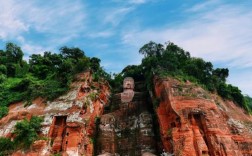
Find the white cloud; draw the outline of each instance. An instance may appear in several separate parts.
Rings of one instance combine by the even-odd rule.
[[[252,86],[250,83],[252,75],[252,63],[251,59],[252,49],[252,10],[240,5],[227,5],[219,4],[217,1],[213,2],[208,1],[185,11],[189,18],[182,21],[175,21],[173,25],[167,25],[162,28],[154,29],[132,28],[122,33],[122,42],[126,45],[135,47],[135,49],[139,49],[144,44],[152,40],[159,43],[164,43],[168,41],[173,42],[191,53],[192,56],[201,57],[208,61],[221,65],[230,69],[229,83],[238,86],[243,92],[243,94],[248,94],[252,97]],[[209,4],[212,9],[209,9]]]
[[[117,26],[123,19],[127,14],[133,10],[134,10],[134,7],[123,7],[114,9],[110,10],[112,9],[104,10],[103,13],[104,15],[103,19],[103,23],[107,24],[111,24],[113,26]]]
[[[123,0],[111,0],[114,2],[120,3],[133,4],[137,4],[135,5],[139,4],[143,4],[151,0],[125,0],[127,1]]]
[[[95,38],[107,38],[112,36],[113,35],[115,34],[110,30],[107,30],[103,31],[90,33],[87,35],[88,37]]]
[[[0,1],[1,10],[0,11],[0,39],[4,40],[15,37],[16,35],[20,35],[21,33],[26,31],[28,30],[28,26],[15,15],[19,12],[17,12],[16,7],[14,2],[10,0],[11,1]]]
[[[28,62],[29,60],[31,55],[34,54],[39,54],[44,55],[42,54],[46,51],[51,51],[54,49],[47,47],[46,48],[39,45],[36,45],[27,43],[23,43],[21,46],[22,48],[22,50],[25,54],[23,58],[25,60]]]
[[[20,43],[24,43],[25,42],[25,38],[22,36],[18,36],[16,37],[17,41],[19,41]]]
[[[83,3],[79,0],[75,1],[68,0],[54,1],[50,1],[44,2],[36,0],[37,1],[21,0],[10,0],[6,1],[0,1],[1,10],[0,13],[0,40],[7,40],[23,42],[29,39],[24,37],[24,33],[27,33],[34,30],[38,33],[47,33],[47,38],[48,40],[56,38],[59,40],[62,38],[66,39],[66,36],[73,36],[77,34],[85,28],[85,16],[84,7]],[[68,41],[72,39],[68,37]]]
[[[147,2],[147,0],[129,0],[129,3],[138,4],[142,4]]]
[[[194,12],[203,11],[207,10],[211,7],[221,3],[221,1],[219,0],[208,0],[210,1],[205,1],[201,3],[197,4],[186,10],[186,11],[190,12]]]
[[[250,60],[251,56],[252,48],[251,44],[252,42],[252,10],[245,10],[242,8],[231,6],[226,6],[222,5],[217,7],[213,10],[198,14],[187,21],[183,21],[175,26],[167,26],[167,27],[155,30],[151,29],[131,30],[127,31],[122,34],[122,39],[125,44],[132,45],[139,48],[142,45],[150,40],[156,41],[157,42],[164,43],[169,40],[189,51],[194,56],[198,57],[202,57],[209,61],[220,63],[228,63],[232,67],[252,67],[252,64]]]
[[[37,3],[28,3],[27,8],[30,11],[24,10],[23,6],[20,6],[20,10],[22,10],[24,20],[30,24],[35,29],[40,32],[55,33],[64,33],[62,34],[71,33],[76,33],[76,31],[80,31],[84,26],[85,28],[85,21],[84,21],[86,16],[84,12],[83,12],[85,9],[82,2],[80,1],[63,0],[59,2],[54,1],[50,3],[50,1],[41,6],[41,4]]]
[[[27,55],[36,54],[43,54],[43,53],[45,50],[45,48],[41,46],[37,45],[25,44],[22,45],[22,49]]]

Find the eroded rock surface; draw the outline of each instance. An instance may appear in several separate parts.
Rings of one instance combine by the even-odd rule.
[[[105,83],[101,83],[93,82],[90,71],[77,75],[76,80],[71,86],[71,90],[67,94],[60,97],[53,101],[49,102],[48,100],[46,103],[43,99],[39,98],[33,101],[32,105],[25,107],[23,103],[12,104],[8,115],[0,120],[0,136],[9,137],[13,137],[12,134],[15,124],[19,121],[25,118],[29,119],[32,115],[39,116],[44,118],[41,134],[47,140],[37,140],[32,146],[31,151],[18,151],[12,154],[22,156],[26,155],[39,156],[49,156],[58,153],[67,156],[77,156],[81,155],[92,156],[94,151],[93,142],[95,126],[95,118],[96,118],[102,115],[105,104],[108,103],[109,93],[109,85]]]
[[[201,88],[190,84],[183,84],[175,80],[167,78],[169,79],[155,79],[155,92],[160,102],[156,110],[160,126],[160,132],[164,148],[167,153],[174,153],[175,155],[192,156],[210,155],[211,156],[240,156],[244,155],[248,156],[252,155],[252,138],[251,127],[247,125],[252,124],[252,118],[241,111],[242,110],[229,101],[221,101],[221,99],[215,96],[212,96]]]
[[[134,80],[131,78],[125,78],[123,86],[124,90],[122,93],[116,94],[113,98],[112,103],[120,105],[118,109],[102,116],[101,118],[101,122],[99,126],[99,132],[97,150],[97,154],[102,155],[130,155],[134,156],[147,155],[154,155],[157,153],[156,148],[156,143],[153,128],[153,121],[152,114],[149,109],[151,108],[150,103],[148,100],[146,92],[134,92]]]
[[[154,78],[154,92],[149,91],[144,87],[143,82],[136,82],[131,78],[126,78],[123,85],[124,91],[114,95],[108,100],[110,96],[109,85],[105,82],[93,82],[90,71],[77,75],[76,80],[71,86],[71,90],[66,94],[53,101],[46,101],[42,98],[38,98],[32,102],[32,105],[24,107],[25,103],[20,102],[9,105],[9,114],[0,120],[0,137],[6,137],[13,138],[13,131],[16,123],[26,118],[29,120],[32,116],[40,116],[44,119],[40,135],[43,140],[38,140],[33,143],[30,149],[25,151],[19,150],[13,153],[13,156],[49,156],[55,154],[59,154],[65,156],[79,156],[83,155],[88,156],[94,155],[107,156],[145,156],[149,155],[176,156],[252,156],[252,117],[246,114],[242,108],[238,107],[231,101],[224,100],[218,96],[209,93],[198,86],[194,85],[189,82],[183,83],[171,78],[163,79]],[[106,106],[110,110],[104,110]]]

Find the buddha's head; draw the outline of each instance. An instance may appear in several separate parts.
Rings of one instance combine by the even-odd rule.
[[[133,91],[134,87],[134,79],[131,77],[126,77],[123,82],[123,89],[126,90],[124,89],[128,90],[126,89],[132,89]]]

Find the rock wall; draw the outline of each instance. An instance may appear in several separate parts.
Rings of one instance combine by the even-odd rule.
[[[41,98],[39,98],[33,101],[32,105],[25,107],[22,102],[11,104],[9,108],[10,110],[8,115],[0,120],[0,136],[7,137],[13,137],[12,133],[17,122],[25,118],[30,119],[32,115],[44,117],[44,120],[42,124],[41,137],[48,138],[45,140],[39,140],[34,143],[30,151],[17,151],[12,155],[19,156],[29,155],[34,156],[47,156],[58,153],[65,156],[77,156],[81,155],[92,156],[94,151],[93,143],[95,126],[95,119],[101,116],[103,113],[104,106],[108,103],[109,95],[109,85],[104,82],[98,83],[92,81],[92,77],[90,72],[86,72],[76,76],[76,80],[71,86],[71,90],[66,94],[53,101],[46,101]]]
[[[190,84],[189,82],[183,83],[170,78],[164,79],[160,79],[156,78],[154,82],[155,86],[155,93],[158,100],[159,104],[156,110],[160,127],[160,133],[164,149],[167,153],[184,156],[200,156],[204,155],[217,156],[238,156],[245,155],[249,156],[252,155],[252,120],[251,116],[245,115],[245,113],[233,103],[229,101],[224,101],[220,98],[205,91],[200,87]],[[231,105],[231,109],[229,109],[229,105]]]
[[[32,102],[32,105],[25,107],[23,102],[14,103],[9,106],[9,114],[0,120],[0,137],[6,137],[13,138],[13,132],[15,124],[25,118],[30,119],[33,115],[43,117],[42,129],[40,135],[46,139],[35,141],[32,145],[30,150],[25,151],[19,150],[12,154],[14,156],[49,156],[55,154],[59,154],[65,156],[78,156],[83,155],[87,156],[96,155],[104,156],[113,155],[147,156],[158,155],[167,156],[171,155],[180,156],[252,156],[252,117],[246,114],[246,112],[231,101],[223,100],[219,96],[211,94],[207,92],[198,86],[194,85],[189,82],[183,83],[170,78],[164,79],[154,78],[154,93],[148,93],[143,83],[136,83],[134,92],[131,84],[134,80],[128,78],[124,85],[124,92],[116,94],[110,98],[110,94],[109,85],[104,82],[98,83],[92,81],[92,77],[90,72],[86,72],[76,76],[75,82],[72,83],[70,91],[66,94],[61,96],[53,101],[46,101],[42,98],[38,98]]]
[[[158,153],[156,149],[157,143],[155,137],[153,123],[153,115],[151,111],[151,104],[145,91],[142,87],[142,92],[133,92],[133,90],[128,90],[127,88],[121,93],[117,94],[112,97],[111,104],[115,105],[119,105],[119,109],[114,110],[109,113],[104,114],[101,118],[100,125],[99,124],[98,143],[96,147],[97,151],[96,154],[101,156],[106,155],[122,155],[139,156],[144,155],[153,156]]]

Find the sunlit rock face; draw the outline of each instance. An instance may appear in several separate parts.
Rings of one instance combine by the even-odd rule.
[[[156,110],[160,126],[160,133],[164,149],[168,153],[172,153],[176,155],[197,156],[205,155],[216,156],[233,156],[252,155],[252,137],[251,128],[252,118],[239,108],[229,101],[224,101],[215,95],[212,95],[208,93],[201,88],[187,83],[183,84],[173,79],[155,79],[155,92],[160,102]]]
[[[151,106],[146,93],[142,88],[141,92],[135,92],[134,89],[135,84],[133,79],[129,77],[124,79],[123,86],[123,92],[114,95],[112,99],[111,103],[119,105],[119,109],[109,113],[103,115],[100,122],[99,129],[97,150],[97,154],[102,155],[135,155],[137,156],[149,154],[150,155],[155,155],[157,151],[156,150],[156,143],[153,128],[153,122],[152,113],[150,112]]]
[[[28,150],[18,149],[12,156],[50,156],[54,154],[59,154],[65,156],[91,156],[95,155],[104,156],[152,156],[156,155],[169,156],[252,156],[252,117],[246,114],[243,109],[239,107],[231,101],[223,100],[219,96],[209,93],[198,86],[194,85],[189,82],[180,82],[171,78],[162,79],[158,78],[154,78],[154,91],[148,90],[144,87],[144,82],[135,82],[130,76],[123,81],[123,91],[111,96],[109,86],[106,82],[94,82],[90,72],[85,72],[76,76],[75,80],[72,84],[69,92],[52,101],[46,101],[42,98],[38,98],[32,102],[32,105],[24,107],[24,103],[20,102],[14,103],[9,106],[9,114],[0,120],[0,137],[14,138],[13,131],[16,123],[26,118],[28,120],[33,116],[39,116],[43,117],[42,128],[39,135],[42,140],[35,141]]]
[[[34,100],[31,106],[25,108],[23,102],[12,104],[9,108],[10,110],[8,115],[0,120],[0,136],[9,137],[14,137],[12,133],[16,122],[20,121],[25,118],[29,119],[33,116],[41,116],[45,120],[42,122],[41,137],[47,139],[35,141],[30,150],[22,151],[18,151],[12,154],[22,156],[26,155],[33,156],[49,156],[54,154],[58,154],[66,156],[82,156],[80,155],[91,156],[94,154],[94,142],[93,142],[95,127],[95,119],[103,114],[104,105],[108,103],[109,95],[109,85],[105,82],[93,82],[92,77],[90,72],[85,72],[76,76],[76,81],[72,83],[70,91],[66,94],[61,96],[53,101],[46,101],[40,98]]]

